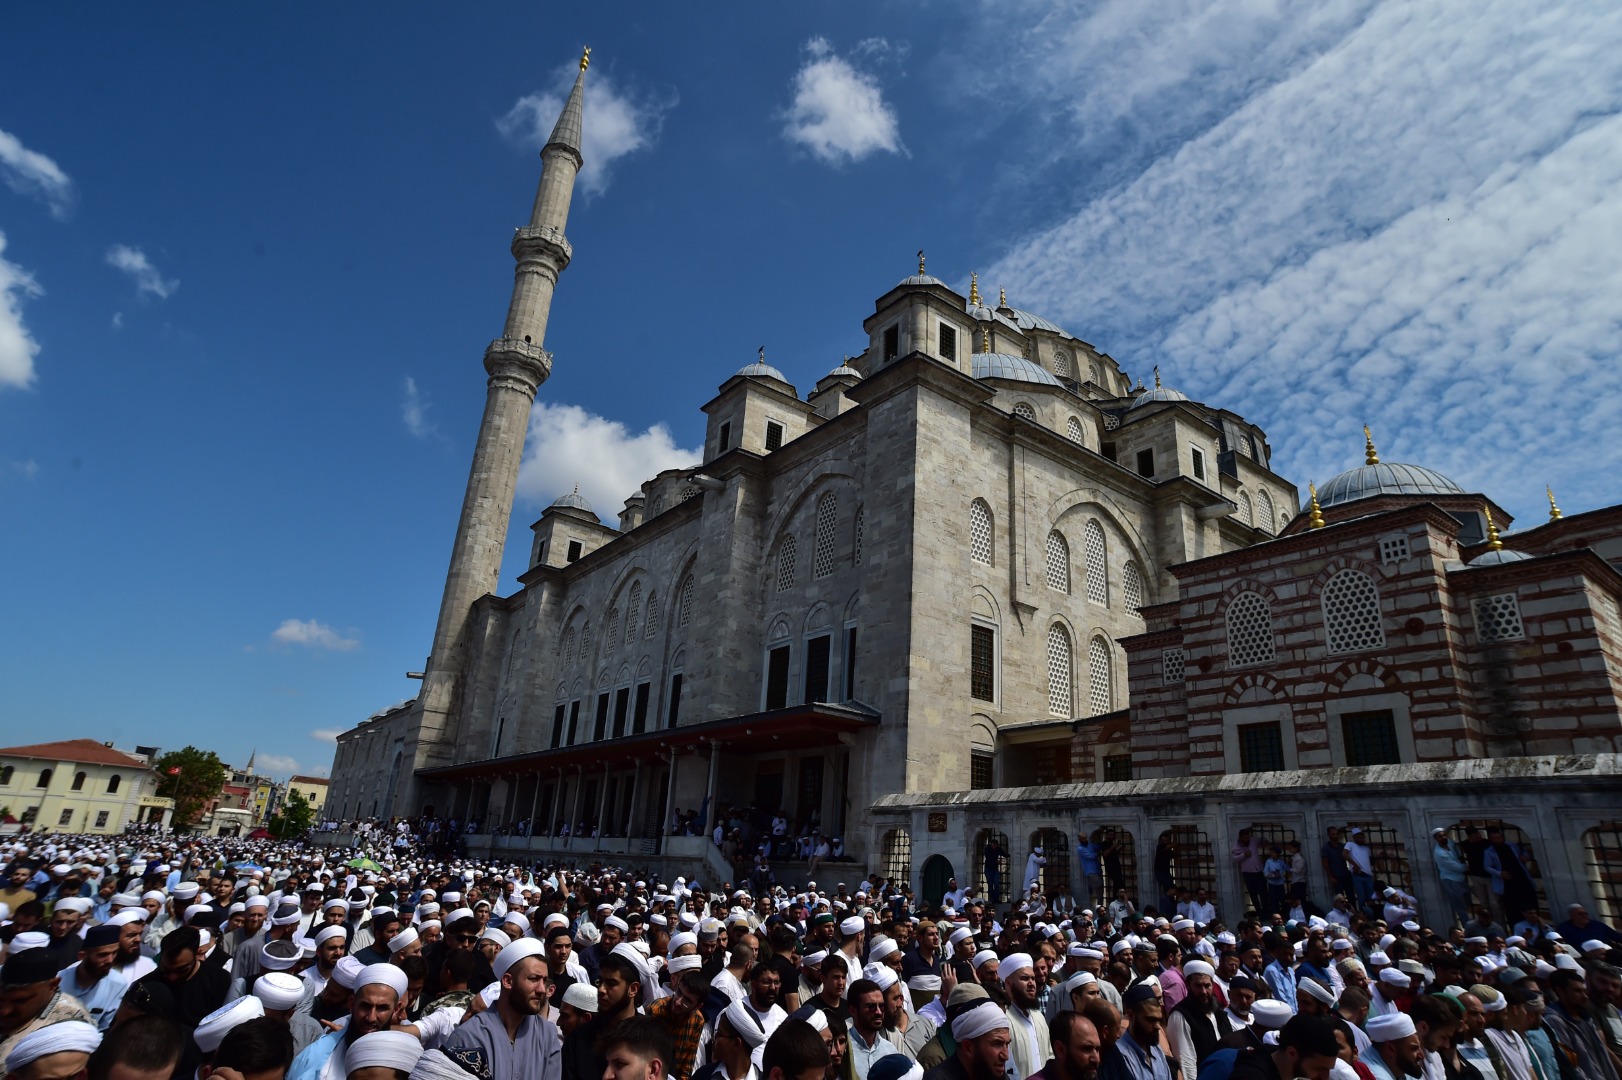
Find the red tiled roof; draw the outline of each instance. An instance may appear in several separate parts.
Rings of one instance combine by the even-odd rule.
[[[116,766],[143,769],[149,767],[138,759],[91,739],[74,739],[61,741],[6,748],[0,748],[0,757],[11,757],[52,761],[64,761],[88,764]]]
[[[301,775],[295,775],[290,777],[290,783],[296,783],[308,785],[323,786],[329,785],[329,779],[325,778],[305,776]]]

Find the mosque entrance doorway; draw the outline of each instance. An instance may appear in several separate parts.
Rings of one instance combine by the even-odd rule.
[[[925,902],[931,906],[939,905],[947,889],[948,883],[955,875],[952,865],[943,855],[933,855],[923,864],[922,871],[921,891]]]

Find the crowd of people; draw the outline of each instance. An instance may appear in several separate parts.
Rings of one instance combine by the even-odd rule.
[[[22,1080],[790,1080],[1622,1080],[1622,934],[1573,904],[1564,923],[1509,935],[1474,932],[1449,910],[1424,919],[1411,899],[1380,880],[1335,898],[1326,912],[1293,919],[1289,853],[1258,852],[1242,834],[1234,858],[1253,907],[1230,924],[1193,896],[1179,908],[1137,904],[1099,856],[1096,870],[1082,857],[1079,898],[1038,888],[1011,905],[988,902],[955,885],[937,902],[917,902],[901,881],[770,884],[659,878],[620,867],[535,865],[475,859],[397,840],[419,834],[386,826],[363,836],[360,848],[130,834],[120,838],[27,834],[0,848],[7,866],[0,894],[0,1061]],[[1043,855],[1038,848],[1025,871],[1040,886]]]

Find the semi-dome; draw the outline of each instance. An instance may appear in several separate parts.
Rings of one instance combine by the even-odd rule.
[[[1004,353],[982,353],[974,353],[971,358],[971,374],[977,379],[1000,379],[1063,388],[1063,384],[1053,375],[1041,366],[1026,358]]]
[[[551,504],[551,509],[567,509],[578,510],[594,514],[593,508],[585,498],[580,495],[577,485],[571,493],[560,496]]]

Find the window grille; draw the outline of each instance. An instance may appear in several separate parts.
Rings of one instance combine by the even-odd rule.
[[[1262,490],[1257,493],[1256,505],[1257,527],[1270,534],[1274,530],[1273,522],[1275,514],[1275,507],[1269,492]]]
[[[1194,479],[1202,481],[1206,479],[1206,472],[1204,452],[1195,446],[1191,451],[1192,472]]]
[[[1094,637],[1089,644],[1088,661],[1089,692],[1091,715],[1101,715],[1112,710],[1112,680],[1110,647],[1102,638]]]
[[[1386,645],[1377,587],[1369,576],[1359,571],[1347,569],[1336,574],[1324,585],[1322,604],[1329,653],[1340,653],[1379,648]]]
[[[1365,766],[1401,763],[1401,755],[1395,732],[1394,716],[1390,709],[1348,714],[1341,718],[1347,765],[1352,766]]]
[[[1514,593],[1477,597],[1472,603],[1478,640],[1485,643],[1522,639],[1526,636],[1518,606],[1518,599]]]
[[[1254,838],[1259,839],[1265,849],[1268,844],[1277,844],[1282,854],[1284,844],[1297,841],[1298,837],[1293,828],[1278,823],[1258,822],[1253,822],[1248,827]]]
[[[1066,594],[1070,593],[1070,559],[1068,545],[1061,533],[1054,531],[1048,534],[1046,552],[1046,582],[1048,587]]]
[[[1496,819],[1467,819],[1455,823],[1449,830],[1455,849],[1465,839],[1464,826],[1473,826],[1481,831],[1484,839],[1489,829],[1499,829],[1503,831],[1505,841],[1514,847],[1533,884],[1539,912],[1549,912],[1550,908],[1535,850],[1529,837],[1519,826]]]
[[[1230,665],[1236,667],[1271,662],[1275,657],[1274,638],[1269,603],[1256,592],[1244,592],[1230,603],[1227,614],[1227,633]]]
[[[1096,520],[1089,520],[1084,529],[1084,553],[1088,601],[1108,607],[1107,550],[1103,529]]]
[[[1254,526],[1252,503],[1248,493],[1240,491],[1237,498],[1238,514],[1239,519],[1247,526]]]
[[[1135,562],[1129,561],[1123,566],[1122,589],[1123,602],[1129,613],[1137,614],[1137,609],[1143,605],[1143,579],[1141,570]]]
[[[1055,352],[1053,361],[1055,374],[1062,379],[1068,379],[1072,377],[1073,366],[1069,353],[1063,350],[1059,350]]]
[[[777,562],[777,592],[785,592],[792,587],[794,583],[797,548],[796,540],[792,535],[784,539],[780,547]]]
[[[656,590],[650,590],[647,601],[646,610],[646,626],[644,636],[649,639],[655,636],[659,619],[658,594]]]
[[[1209,837],[1197,825],[1178,825],[1169,830],[1172,835],[1175,852],[1173,859],[1173,881],[1177,886],[1194,890],[1202,888],[1214,894],[1216,877],[1214,854]]]
[[[957,359],[957,332],[954,327],[942,322],[939,326],[940,353],[943,358],[955,363]]]
[[[1182,683],[1185,678],[1186,654],[1182,648],[1165,649],[1162,654],[1162,681],[1164,685],[1170,685]]]
[[[836,500],[832,494],[825,494],[818,500],[815,531],[813,573],[815,578],[827,577],[833,573],[834,567]]]
[[[1069,439],[1079,445],[1084,445],[1084,431],[1081,423],[1077,417],[1072,416],[1068,419],[1066,433]]]
[[[1089,360],[1089,377],[1091,382],[1100,387],[1104,386],[1104,377],[1101,364],[1096,360]]]
[[[981,830],[977,836],[975,846],[971,854],[975,865],[974,882],[980,895],[993,903],[1008,902],[1010,886],[1010,861],[1006,834],[990,830]],[[994,860],[994,867],[1000,878],[995,896],[990,888],[986,870],[987,863],[986,848],[994,837],[1002,851]],[[1021,882],[1015,881],[1011,887],[1017,890]]]
[[[995,631],[988,626],[974,625],[971,629],[971,696],[980,700],[995,701]]]
[[[1035,422],[1035,414],[1033,409],[1028,403],[1020,402],[1015,405],[1013,411],[1013,415],[1020,418]]]
[[[885,832],[881,845],[881,874],[899,884],[904,884],[910,882],[911,866],[911,844],[909,832],[905,829],[899,828]]]
[[[1042,847],[1046,865],[1038,868],[1037,879],[1042,895],[1051,897],[1056,894],[1058,886],[1071,886],[1070,858],[1071,846],[1067,833],[1050,827],[1041,829],[1030,836],[1031,848]]]
[[[610,609],[608,618],[607,631],[604,643],[604,651],[609,652],[613,650],[618,640],[620,621],[620,611],[617,606]]]
[[[1130,781],[1132,777],[1131,758],[1130,754],[1107,755],[1103,760],[1103,780],[1113,782]]]
[[[784,432],[783,424],[767,421],[765,429],[765,450],[774,451],[780,448],[783,442]]]
[[[1120,423],[1120,418],[1118,414],[1114,413],[1106,413],[1104,416],[1104,429],[1108,431],[1118,430]]]
[[[1293,516],[1290,511],[1281,511],[1279,525],[1280,530],[1287,528],[1291,522]]]
[[[71,825],[73,814],[73,810],[69,808],[61,811],[59,816],[58,827],[65,827]]]
[[[563,641],[563,646],[564,662],[566,666],[573,664],[576,635],[575,629],[571,626],[565,633]]]
[[[1410,554],[1409,542],[1407,536],[1396,536],[1381,539],[1379,543],[1379,552],[1381,564],[1390,564],[1399,563],[1409,558]]]
[[[1613,926],[1622,915],[1622,820],[1601,823],[1583,833],[1583,845],[1588,878],[1598,905],[1597,917]]]
[[[864,519],[865,507],[859,506],[854,517],[853,540],[853,565],[860,565],[862,558]]]
[[[1048,693],[1049,712],[1055,715],[1067,717],[1072,716],[1072,644],[1068,633],[1062,625],[1054,625],[1049,628],[1047,643]]]
[[[679,596],[677,618],[677,628],[683,628],[689,625],[693,605],[694,589],[693,577],[689,574],[684,581]]]
[[[993,524],[991,512],[988,505],[982,500],[976,499],[970,505],[970,553],[973,561],[987,565],[993,565]]]
[[[1406,849],[1396,830],[1383,826],[1379,821],[1349,821],[1342,834],[1348,836],[1351,828],[1356,827],[1364,829],[1363,841],[1371,850],[1371,860],[1375,878],[1388,884],[1393,884],[1411,893],[1413,889],[1410,866]]]
[[[970,790],[988,790],[994,787],[994,767],[995,757],[994,752],[986,750],[971,750]]]
[[[684,487],[680,490],[679,497],[680,501],[685,502],[697,496],[699,492],[696,486],[689,485]]]
[[[109,815],[109,811],[98,811],[95,823],[95,827],[102,828],[106,826]]]
[[[1103,850],[1102,864],[1108,893],[1113,898],[1117,889],[1126,888],[1128,897],[1134,900],[1138,898],[1138,876],[1134,837],[1128,830],[1111,826],[1105,826],[1093,834],[1094,840]],[[1130,780],[1129,775],[1120,777],[1106,777],[1110,779]],[[1120,756],[1127,758],[1127,771],[1130,772],[1130,758],[1126,755]]]
[[[1241,771],[1246,773],[1284,770],[1285,762],[1280,724],[1275,721],[1242,725],[1238,729]]]
[[[627,605],[627,612],[625,634],[625,641],[628,643],[636,641],[641,614],[642,596],[642,587],[640,582],[634,582],[631,588]]]

